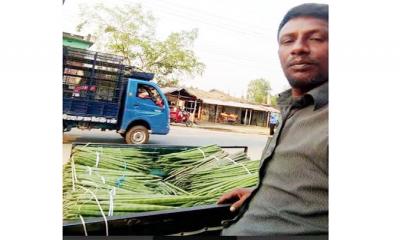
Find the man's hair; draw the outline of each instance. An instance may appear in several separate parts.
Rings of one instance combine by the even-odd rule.
[[[278,36],[283,26],[289,21],[294,18],[301,17],[312,17],[324,20],[328,22],[329,13],[328,4],[327,4],[305,3],[292,8],[286,14],[282,20],[279,26],[278,32]]]

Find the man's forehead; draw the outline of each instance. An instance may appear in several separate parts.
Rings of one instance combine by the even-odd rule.
[[[297,17],[290,20],[283,26],[279,34],[279,36],[285,35],[298,32],[305,32],[318,30],[320,31],[324,31],[328,32],[328,22],[325,20],[313,17],[305,16],[300,16],[302,17]]]

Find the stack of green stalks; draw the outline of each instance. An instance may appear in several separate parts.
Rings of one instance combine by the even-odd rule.
[[[117,188],[114,190],[109,190],[99,189],[91,190],[88,188],[78,186],[76,191],[71,191],[64,195],[64,219],[78,219],[79,216],[86,217],[116,216],[121,215],[125,215],[132,212],[141,212],[161,210],[171,209],[184,206],[193,206],[192,203],[207,200],[209,196],[182,196],[159,194],[141,194]]]
[[[161,178],[157,176],[152,175],[141,172],[135,172],[127,170],[116,170],[104,168],[98,168],[81,165],[71,161],[71,162],[64,166],[64,192],[72,189],[75,183],[85,187],[92,187],[98,189],[108,189],[115,187],[128,190],[132,192],[143,193],[154,193],[153,189],[151,184],[156,184],[160,182]]]
[[[204,169],[191,173],[190,179],[192,180],[188,191],[192,194],[198,196],[214,196],[203,203],[204,204],[211,203],[215,203],[218,198],[223,194],[236,188],[242,187],[245,188],[252,187],[256,185],[258,181],[258,169],[260,161],[257,159],[234,164],[226,164],[228,165],[208,169]]]
[[[211,203],[215,202],[223,193],[239,187],[251,187],[257,184],[258,178],[258,169],[260,161],[258,160],[249,160],[245,153],[240,152],[229,155],[227,154],[218,154],[212,155],[201,163],[197,164],[197,167],[186,166],[176,170],[177,174],[168,177],[169,181],[175,185],[183,188],[192,194],[198,196],[210,196],[209,201],[204,201],[198,204]]]
[[[179,152],[162,155],[160,157],[157,161],[157,165],[163,168],[164,171],[170,175],[176,173],[176,169],[187,166],[192,166],[197,164],[211,155],[218,153],[222,153],[224,151],[216,145],[210,145],[208,146],[200,147],[187,150]]]
[[[152,211],[194,206],[214,203],[223,193],[238,187],[251,187],[257,183],[257,170],[259,161],[250,161],[244,153],[229,154],[216,145],[212,145],[179,152],[157,156],[158,153],[150,152],[145,152],[137,148],[115,148],[84,146],[78,146],[74,148],[69,162],[64,166],[63,177],[64,220],[77,219],[81,217],[103,217],[128,214],[134,212]],[[164,179],[158,176],[150,174],[152,168],[161,167],[168,175]]]
[[[138,148],[118,148],[96,147],[91,147],[86,145],[84,146],[77,146],[73,149],[72,156],[75,163],[87,166],[93,166],[101,168],[119,170],[129,170],[137,172],[146,172],[151,167],[154,162],[152,161],[156,153],[150,152],[145,152]]]

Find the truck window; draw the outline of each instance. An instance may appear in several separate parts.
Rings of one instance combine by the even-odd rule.
[[[163,99],[155,88],[149,85],[142,84],[138,84],[137,93],[136,92],[136,97],[143,99],[150,99],[156,105],[162,108],[164,105]]]

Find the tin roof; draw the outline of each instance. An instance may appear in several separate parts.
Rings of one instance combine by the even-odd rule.
[[[268,107],[266,106],[253,104],[236,102],[232,101],[225,101],[214,99],[210,99],[206,98],[201,100],[203,100],[203,103],[217,105],[225,106],[236,107],[242,108],[255,110],[257,111],[276,112],[280,112],[280,111],[272,107]]]
[[[224,106],[235,107],[255,110],[258,111],[275,112],[279,113],[280,111],[272,107],[259,104],[250,103],[244,99],[234,97],[227,94],[221,91],[217,90],[206,91],[199,89],[195,88],[173,87],[166,87],[161,89],[165,95],[166,94],[171,93],[177,91],[184,91],[193,96],[203,101],[203,103]]]

